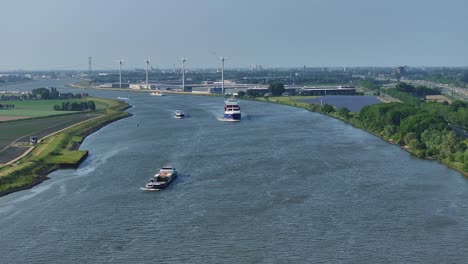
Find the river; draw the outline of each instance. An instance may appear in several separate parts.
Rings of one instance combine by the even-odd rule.
[[[31,189],[0,197],[0,253],[2,263],[465,263],[468,258],[468,182],[461,174],[439,163],[415,158],[397,146],[391,145],[366,132],[329,117],[286,106],[248,101],[240,101],[244,119],[238,123],[221,122],[216,118],[222,114],[223,102],[221,98],[173,95],[162,97],[133,93],[93,91],[89,94],[111,97],[129,97],[134,116],[113,123],[86,138],[81,147],[90,151],[90,157],[76,170],[62,170],[52,173],[49,180]],[[156,192],[144,192],[139,189],[163,165],[174,165],[181,175],[167,190]],[[180,120],[173,118],[173,110],[182,108],[190,117]]]

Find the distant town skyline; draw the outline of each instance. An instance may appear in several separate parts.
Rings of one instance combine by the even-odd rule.
[[[251,65],[260,65],[266,68],[287,67],[359,67],[371,66],[392,67],[403,65],[418,67],[445,66],[461,67],[468,66],[468,36],[465,32],[468,27],[468,17],[464,14],[468,8],[468,2],[461,0],[420,0],[410,1],[398,0],[386,1],[364,0],[295,0],[291,1],[269,0],[246,0],[228,1],[206,0],[154,0],[115,1],[69,0],[7,0],[2,3],[2,40],[0,44],[0,71],[13,70],[88,70],[88,57],[93,57],[93,70],[117,70],[123,57],[123,70],[145,67],[145,60],[149,58],[153,67],[169,69],[181,67],[181,57],[187,58],[186,68],[215,68],[220,66],[219,56],[227,57],[225,68],[247,68]]]

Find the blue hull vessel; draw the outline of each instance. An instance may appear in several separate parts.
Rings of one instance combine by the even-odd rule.
[[[241,113],[240,108],[238,104],[236,99],[232,98],[225,101],[224,114],[224,120],[227,121],[240,121],[241,119]]]

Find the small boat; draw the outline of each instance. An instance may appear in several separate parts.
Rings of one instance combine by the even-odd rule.
[[[225,101],[224,114],[224,121],[240,121],[241,119],[241,113],[240,108],[236,99],[235,98],[231,98]]]
[[[153,191],[165,189],[177,176],[177,172],[175,168],[171,167],[163,167],[151,178],[145,186],[141,188],[142,190],[149,191]]]
[[[175,118],[180,119],[185,117],[185,113],[181,110],[176,110],[175,113]]]
[[[155,96],[165,96],[165,94],[157,92],[153,92],[151,93],[150,94],[150,95]]]

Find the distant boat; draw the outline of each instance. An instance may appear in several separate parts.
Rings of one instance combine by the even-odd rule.
[[[240,121],[241,119],[241,113],[240,108],[237,102],[237,99],[233,98],[231,98],[225,101],[224,114],[224,121]]]
[[[185,117],[185,113],[181,110],[176,110],[175,113],[175,118],[180,119]]]
[[[173,181],[174,181],[177,176],[177,172],[175,168],[171,167],[164,167],[159,170],[159,172],[154,175],[148,182],[145,186],[146,187],[141,187],[142,190],[149,191],[154,191],[164,189]]]
[[[155,96],[167,96],[165,94],[156,92],[152,92],[151,94],[150,92],[150,95]]]
[[[117,97],[117,99],[124,100],[131,100],[129,98],[125,97],[119,97],[121,96]]]

